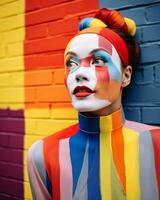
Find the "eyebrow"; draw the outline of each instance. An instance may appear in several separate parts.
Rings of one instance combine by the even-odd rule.
[[[79,56],[75,53],[71,51],[67,52],[67,54],[65,56],[69,55],[78,57]]]

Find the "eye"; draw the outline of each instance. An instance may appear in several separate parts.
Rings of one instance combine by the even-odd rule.
[[[78,63],[72,60],[70,60],[66,62],[66,66],[69,68],[73,68],[78,66]]]
[[[105,65],[105,62],[103,58],[96,58],[92,60],[91,64],[94,65]]]

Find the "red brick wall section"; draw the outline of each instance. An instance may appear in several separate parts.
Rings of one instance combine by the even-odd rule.
[[[66,105],[66,103],[70,105],[69,101],[70,102],[68,94],[64,85],[64,79],[63,81],[64,73],[63,56],[66,45],[71,38],[78,30],[78,24],[80,20],[84,17],[93,15],[98,8],[98,0],[76,0],[72,1],[66,0],[38,0],[34,1],[30,0],[26,0],[26,16],[25,20],[26,26],[26,34],[24,47],[25,61],[25,86],[25,95],[26,107],[36,107],[42,103],[47,103],[47,105],[53,104],[54,107],[60,103],[60,105]]]

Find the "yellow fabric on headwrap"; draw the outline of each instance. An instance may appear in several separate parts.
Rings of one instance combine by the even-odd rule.
[[[136,32],[136,25],[134,21],[135,20],[133,20],[129,18],[127,18],[125,17],[124,19],[127,25],[128,29],[128,34],[132,36],[134,36]]]
[[[92,18],[94,19],[90,22],[90,27],[101,27],[104,28],[108,26],[103,22],[100,20],[96,18]]]

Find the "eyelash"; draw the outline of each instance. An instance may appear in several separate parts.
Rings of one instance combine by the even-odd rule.
[[[78,63],[75,61],[71,59],[72,60],[68,60],[66,63],[66,65],[68,68],[71,67],[70,64],[73,63],[77,65],[78,67]]]
[[[100,57],[97,57],[92,60],[92,65],[93,63],[94,62],[98,60],[100,60],[105,63],[107,62],[104,58]]]

